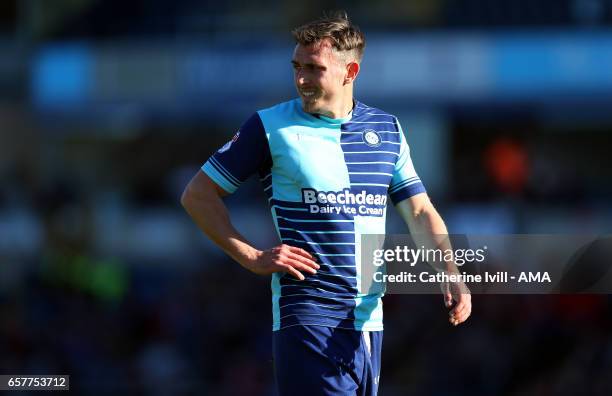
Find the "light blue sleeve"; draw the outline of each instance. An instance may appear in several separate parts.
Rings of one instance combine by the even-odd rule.
[[[425,188],[421,180],[417,174],[411,159],[410,153],[410,149],[408,145],[402,128],[398,120],[397,122],[400,134],[400,149],[399,156],[394,169],[393,176],[389,190],[389,194],[393,203],[396,204],[405,199],[420,193],[426,192]]]

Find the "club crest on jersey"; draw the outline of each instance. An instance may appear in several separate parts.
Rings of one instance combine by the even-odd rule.
[[[362,136],[363,142],[367,145],[371,147],[377,147],[381,145],[381,138],[379,134],[375,131],[371,129],[366,129],[365,131],[364,129]]]
[[[240,131],[239,130],[229,142],[228,142],[218,150],[218,153],[223,153],[227,151],[231,147],[232,143],[233,143],[238,140],[240,133]]]

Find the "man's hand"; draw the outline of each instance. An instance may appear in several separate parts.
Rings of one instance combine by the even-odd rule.
[[[314,261],[315,259],[312,255],[303,249],[283,244],[267,250],[263,251],[259,251],[256,258],[245,265],[246,268],[255,273],[261,275],[268,275],[277,272],[285,272],[300,280],[306,279],[303,273],[316,274],[316,270],[321,267]]]
[[[441,286],[444,297],[445,306],[448,308],[452,308],[449,313],[449,321],[452,325],[456,326],[467,320],[471,313],[472,306],[471,301],[471,295],[469,290],[463,282],[443,282]]]

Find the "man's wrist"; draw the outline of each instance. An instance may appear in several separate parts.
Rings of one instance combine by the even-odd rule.
[[[263,253],[264,252],[254,248],[250,248],[241,258],[242,259],[238,260],[241,265],[242,266],[247,269],[252,271],[255,266],[255,264],[263,254]]]

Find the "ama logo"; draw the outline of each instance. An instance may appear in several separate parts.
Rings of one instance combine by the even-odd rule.
[[[367,129],[363,131],[363,133],[362,138],[364,143],[369,146],[372,147],[377,147],[381,145],[381,139],[379,134],[375,131],[371,129]]]
[[[223,153],[230,149],[231,145],[236,141],[238,140],[240,133],[240,131],[239,130],[229,142],[228,142],[218,150],[218,153]]]

